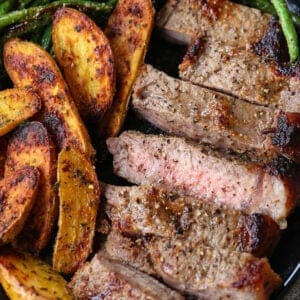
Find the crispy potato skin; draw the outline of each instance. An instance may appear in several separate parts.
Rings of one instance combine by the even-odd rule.
[[[5,164],[6,158],[6,154],[8,142],[7,136],[2,136],[4,137],[0,137],[0,178],[1,180],[4,176]]]
[[[105,35],[89,17],[82,13],[74,9],[68,8],[62,8],[57,11],[54,18],[52,35],[53,43],[53,48],[59,65],[62,69],[66,80],[69,86],[79,112],[84,121],[88,123],[96,123],[111,105],[115,89],[114,70],[114,61],[112,51],[109,43]]]
[[[154,9],[151,0],[120,0],[108,21],[105,33],[109,40],[115,57],[116,73],[117,89],[112,106],[108,111],[100,123],[99,130],[100,137],[104,138],[118,135],[125,120],[130,97],[131,90],[140,66],[143,62],[148,46],[153,27],[154,17]]]
[[[53,144],[49,136],[45,127],[39,122],[29,122],[19,128],[11,137],[7,150],[7,157],[5,165],[5,176],[9,176],[21,167],[28,165],[38,168],[40,175],[40,180],[38,193],[36,201],[30,216],[30,220],[25,224],[24,228],[18,238],[17,244],[23,249],[28,250],[37,254],[47,245],[57,214],[56,195],[54,187],[56,180],[56,152]]]
[[[75,272],[87,258],[92,249],[92,243],[94,235],[97,212],[100,196],[100,192],[99,183],[94,168],[85,158],[82,154],[74,149],[68,148],[60,152],[58,159],[58,167],[59,199],[60,199],[59,212],[58,231],[54,248],[53,259],[53,267],[56,271],[67,274]]]
[[[13,89],[7,89],[0,92],[0,136],[2,136],[9,132],[22,122],[31,117],[40,110],[41,106],[41,102],[37,95],[29,91],[22,89],[15,88]]]
[[[37,169],[27,166],[15,172],[10,176],[2,180],[0,184],[0,202],[1,206],[0,215],[0,243],[3,244],[10,242],[19,234],[34,204],[38,189],[39,177],[39,173]]]
[[[58,274],[48,265],[44,262],[26,253],[20,252],[10,249],[1,249],[0,254],[0,281],[5,291],[11,300],[17,300],[55,299],[69,300],[74,298],[63,277]]]
[[[89,157],[94,157],[95,152],[91,144],[88,133],[79,115],[75,105],[72,99],[67,86],[56,64],[50,55],[42,48],[30,42],[17,39],[12,39],[4,44],[4,65],[11,79],[16,87],[31,89],[36,92],[43,102],[44,107],[41,113],[40,118],[42,122],[54,137],[55,144],[61,149],[66,146],[71,146],[79,149]]]

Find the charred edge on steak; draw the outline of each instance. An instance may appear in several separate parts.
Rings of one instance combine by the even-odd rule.
[[[284,147],[291,146],[296,147],[300,147],[300,114],[298,113],[287,113],[281,112],[279,115],[277,129],[274,136],[272,140],[272,144],[276,146],[277,145],[284,148]]]
[[[295,77],[300,78],[300,63],[292,64],[289,61],[289,57],[287,45],[285,38],[277,17],[270,18],[270,20],[265,34],[262,39],[253,45],[253,52],[261,57],[265,63],[274,63],[275,73],[281,75],[288,77]]]
[[[265,62],[274,61],[278,63],[288,62],[289,58],[287,44],[277,17],[272,17],[269,22],[265,34],[261,40],[254,44],[253,49],[254,53],[262,57]]]
[[[270,175],[277,176],[287,177],[289,176],[293,178],[294,178],[297,173],[296,165],[294,162],[283,156],[276,156],[270,163],[265,166],[265,168]]]
[[[278,241],[279,237],[279,229],[278,227],[269,216],[268,216],[255,213],[250,215],[243,215],[241,219],[241,227],[242,231],[240,236],[239,247],[241,252],[249,252],[250,248],[251,253],[258,257],[270,254],[273,249]],[[276,239],[274,233],[274,232],[278,232]],[[273,240],[271,246],[270,245],[269,240]]]
[[[183,63],[189,66],[189,65],[193,65],[204,52],[205,51],[206,41],[204,37],[203,37],[198,36],[194,37],[192,41],[188,47],[187,51],[183,59]]]
[[[280,112],[277,119],[277,128],[268,128],[263,130],[261,134],[272,134],[272,145],[279,148],[279,152],[286,156],[290,159],[300,164],[300,114],[298,113],[284,112]]]
[[[284,155],[298,163],[300,162],[300,113],[287,113],[281,112],[278,117],[277,124],[277,129],[272,139],[272,145],[279,147],[281,151]]]

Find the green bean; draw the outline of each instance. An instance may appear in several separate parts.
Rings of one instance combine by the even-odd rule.
[[[48,4],[48,3],[52,1],[50,0],[34,0],[31,5],[32,6],[39,6]]]
[[[17,8],[22,9],[23,9],[27,7],[31,4],[31,2],[35,1],[33,0],[19,0],[19,7]]]
[[[286,3],[285,0],[270,0],[273,5],[278,15],[284,35],[286,39],[288,47],[289,52],[290,60],[292,63],[296,61],[298,59],[299,55],[299,51],[298,36],[293,22],[292,17],[289,11]]]
[[[29,33],[35,32],[37,30],[41,29],[41,28],[46,26],[51,20],[51,15],[45,14],[42,18],[38,19],[34,19],[22,22],[9,28],[6,32],[1,38],[0,40],[0,44],[6,41],[11,38],[23,36]]]
[[[17,10],[2,16],[0,16],[0,30],[10,25],[31,19],[38,18],[45,13],[49,14],[53,14],[56,9],[61,6],[75,6],[82,9],[87,10],[89,9],[95,11],[99,12],[108,13],[112,10],[117,0],[112,0],[105,2],[95,2],[83,0],[59,0],[44,6],[31,7],[27,9]]]
[[[0,16],[8,13],[13,7],[15,3],[15,0],[6,0],[1,3],[0,4]]]
[[[52,35],[52,24],[51,24],[47,26],[44,31],[42,36],[41,43],[40,43],[42,47],[46,50],[49,50],[51,46],[52,38],[51,33]]]
[[[273,5],[271,4],[269,0],[243,0],[238,2],[242,2],[240,3],[256,8],[266,13],[273,14],[271,15],[276,15],[276,10],[275,10]]]

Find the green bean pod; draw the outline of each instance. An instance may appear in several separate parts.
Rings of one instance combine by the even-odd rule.
[[[30,6],[30,4],[35,0],[19,0],[19,7],[17,8],[22,9],[23,9],[29,6]]]
[[[297,32],[291,15],[289,11],[286,3],[285,0],[270,0],[273,5],[278,15],[284,35],[286,39],[288,47],[289,52],[290,60],[292,63],[296,61],[298,59],[299,55],[299,44]]]
[[[64,5],[67,6],[74,6],[84,10],[90,10],[105,13],[109,13],[113,8],[117,0],[112,0],[105,2],[97,2],[82,0],[58,0],[47,5],[34,7],[31,7],[27,9],[17,10],[4,15],[0,16],[0,30],[10,25],[26,21],[26,20],[38,18],[45,13],[49,13],[53,14],[56,9]]]
[[[7,14],[8,12],[12,10],[15,4],[15,0],[6,0],[1,3],[0,4],[0,16]]]
[[[47,51],[49,51],[51,46],[52,38],[52,24],[48,25],[45,29],[43,33],[42,38],[40,43],[43,48]]]
[[[266,13],[273,14],[271,15],[276,15],[276,10],[275,10],[273,5],[271,4],[269,0],[241,0],[243,1],[238,1],[245,5],[256,8]]]

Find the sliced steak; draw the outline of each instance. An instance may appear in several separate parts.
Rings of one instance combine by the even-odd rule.
[[[153,278],[129,266],[127,266],[111,258],[103,252],[98,252],[94,257],[90,263],[87,263],[76,272],[70,284],[76,299],[143,299],[148,300],[153,299],[165,299],[172,300],[179,299],[183,300],[182,296],[176,292],[168,288]]]
[[[136,253],[140,253],[141,248],[144,256],[147,254],[155,270],[155,275],[174,288],[193,295],[197,296],[201,299],[244,299],[248,300],[260,299],[268,299],[271,293],[280,286],[281,282],[280,278],[271,268],[266,258],[260,259],[246,253],[232,252],[227,249],[215,249],[204,246],[200,243],[192,240],[159,238],[138,238],[140,239],[125,237],[117,232],[113,232],[108,237],[109,244],[106,248],[109,254],[113,254],[115,258],[122,260],[129,264],[134,264],[136,268],[144,267],[136,264],[136,256],[129,255],[136,247]],[[115,250],[118,244],[131,244],[131,252],[127,250],[119,252]],[[113,241],[117,238],[117,242]]]
[[[183,62],[180,67],[180,77],[196,84],[211,88],[260,104],[276,107],[288,112],[300,112],[300,62],[293,65],[289,64],[287,48],[279,23],[267,14],[263,14],[255,9],[226,1],[215,1],[177,0],[170,0],[159,14],[158,25],[163,31],[179,38],[183,36],[182,40],[191,42]]]
[[[164,136],[146,135],[132,131],[122,133],[120,137],[107,139],[108,150],[113,154],[114,173],[133,183],[144,185],[155,185],[169,191],[204,199],[228,206],[232,208],[245,211],[249,213],[262,213],[270,216],[284,227],[286,217],[295,205],[295,194],[289,178],[269,174],[260,164],[242,161],[231,156],[227,157],[204,147],[188,142],[181,138]]]
[[[278,226],[270,217],[258,214],[247,215],[239,211],[229,209],[195,198],[178,196],[158,188],[147,186],[122,187],[106,185],[104,189],[104,196],[107,200],[106,211],[112,223],[113,228],[128,235],[139,236],[143,236],[152,235],[160,237],[173,238],[179,237],[187,243],[194,243],[198,242],[204,245],[219,249],[227,249],[231,251],[249,252],[257,256],[263,256],[270,254],[279,239],[280,233]]]
[[[190,42],[192,36],[200,34],[203,36],[213,36],[217,39],[234,46],[249,45],[261,38],[266,29],[270,16],[262,13],[258,10],[241,5],[225,0],[208,0],[204,1],[194,0],[168,0],[165,5],[158,14],[157,21],[157,27],[170,39],[177,42],[185,43]]]
[[[147,246],[149,250],[152,261],[158,276],[171,286],[178,289],[206,299],[268,299],[272,292],[280,286],[281,282],[280,278],[271,268],[266,258],[258,259],[247,253],[232,252],[225,249],[221,250],[194,244],[186,244],[184,240],[160,239]]]
[[[248,153],[251,157],[269,160],[277,154],[281,153],[294,160],[300,161],[300,140],[295,132],[290,135],[291,123],[300,123],[300,114],[295,114],[293,121],[288,119],[292,114],[278,111],[241,100],[183,81],[170,77],[149,65],[143,65],[134,86],[132,105],[134,109],[144,118],[166,132],[189,138],[198,142],[209,144],[220,149],[229,149],[239,153]],[[278,136],[289,136],[290,140],[282,143],[278,140]]]
[[[119,231],[112,230],[108,236],[105,245],[105,249],[108,253],[110,257],[114,259],[119,260],[126,264],[129,264],[134,267],[146,273],[151,275],[155,275],[156,273],[153,267],[149,253],[145,247],[144,238],[143,236],[134,238],[132,237],[126,237],[122,235]]]
[[[240,47],[235,47],[225,44],[224,42],[212,39],[207,40],[195,38],[189,48],[180,67],[180,77],[193,83],[227,93],[252,102],[273,107],[277,107],[284,111],[293,112],[300,112],[300,103],[299,99],[300,93],[299,77],[293,76],[284,76],[276,71],[274,64],[270,62],[266,63],[263,57],[257,55],[251,50]],[[201,49],[191,50],[195,48],[195,44],[202,44]]]

